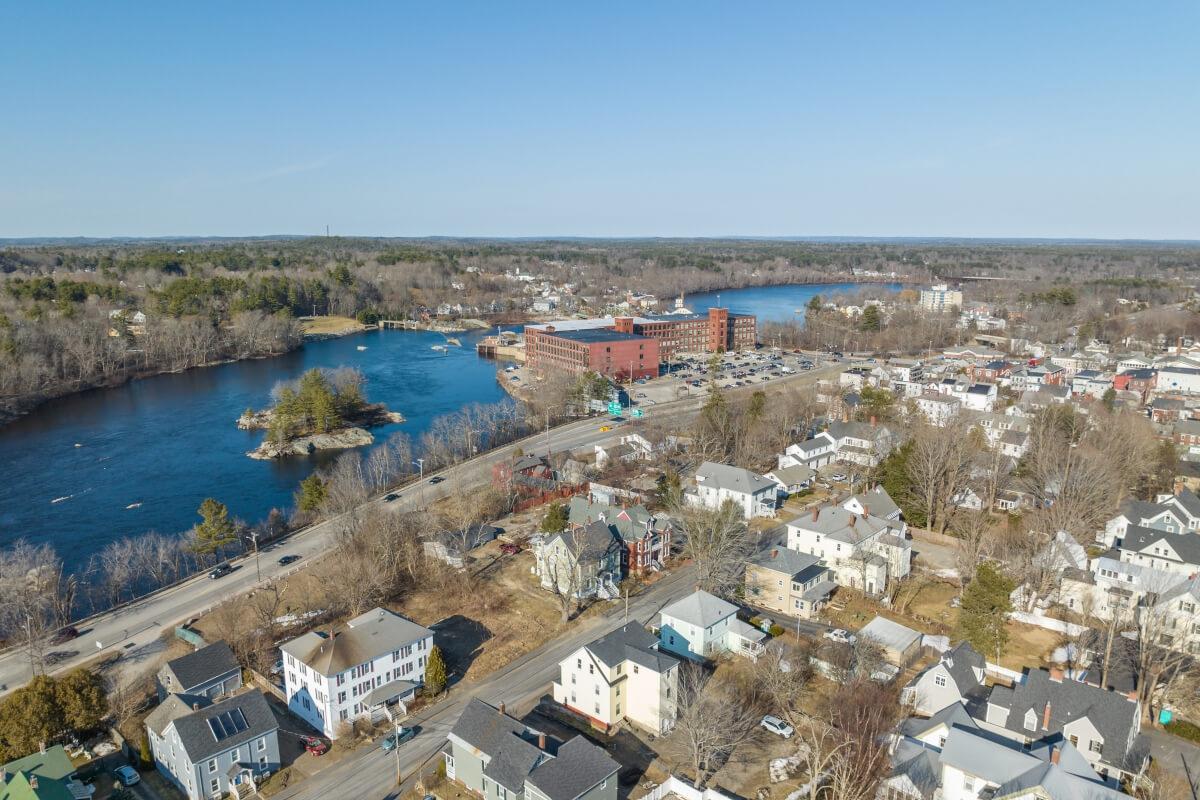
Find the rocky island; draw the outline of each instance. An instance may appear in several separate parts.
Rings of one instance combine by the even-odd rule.
[[[247,409],[237,421],[238,428],[246,430],[267,430],[267,436],[259,446],[246,454],[251,458],[269,460],[291,455],[307,455],[319,450],[344,449],[368,445],[375,440],[368,428],[391,423],[404,422],[403,416],[381,405],[367,402],[362,392],[363,376],[356,370],[343,368],[329,371],[318,369],[309,370],[299,380],[278,385],[274,391],[275,405],[269,409],[259,410]]]

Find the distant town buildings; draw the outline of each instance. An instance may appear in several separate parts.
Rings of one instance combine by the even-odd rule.
[[[920,305],[923,309],[934,312],[942,312],[957,308],[961,308],[963,303],[963,293],[959,290],[951,289],[945,284],[939,284],[920,291]]]

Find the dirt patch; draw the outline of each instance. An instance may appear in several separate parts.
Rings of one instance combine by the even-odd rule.
[[[299,321],[304,335],[323,336],[340,336],[359,332],[365,330],[365,325],[352,318],[343,316],[318,316],[314,317],[302,317]]]
[[[1047,661],[1050,653],[1063,642],[1062,634],[1041,627],[1012,622],[1008,622],[1009,643],[999,661],[1000,665],[1013,670],[1020,670],[1026,666],[1035,667]]]

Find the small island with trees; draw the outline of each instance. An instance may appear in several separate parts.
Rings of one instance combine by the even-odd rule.
[[[247,409],[238,420],[238,427],[245,430],[267,430],[267,436],[257,448],[246,454],[252,458],[268,460],[290,455],[306,455],[318,450],[354,448],[370,444],[375,438],[366,428],[405,421],[403,416],[387,409],[384,405],[368,403],[363,392],[364,377],[358,370],[347,368],[328,370],[314,368],[306,372],[297,380],[278,384],[272,392],[274,404],[271,408],[259,411]]]

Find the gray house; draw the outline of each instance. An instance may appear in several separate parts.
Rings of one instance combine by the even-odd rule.
[[[601,748],[579,736],[563,743],[505,714],[503,704],[497,709],[478,699],[472,699],[448,736],[448,744],[443,753],[447,777],[487,800],[616,800],[618,764]]]
[[[256,783],[280,768],[279,725],[261,691],[255,689],[239,693],[211,705],[202,698],[188,698],[191,702],[173,694],[147,716],[145,723],[153,757],[160,773],[192,800],[220,797],[226,793],[240,799],[256,793]]]
[[[913,707],[914,711],[920,714],[931,716],[952,705],[960,703],[973,708],[981,706],[987,693],[984,687],[985,659],[968,642],[964,641],[942,655],[939,661],[922,671],[902,690],[901,701]]]
[[[242,686],[241,667],[229,646],[223,641],[218,641],[170,661],[161,667],[156,676],[157,689],[160,702],[171,694],[180,694],[211,699],[233,692]]]

